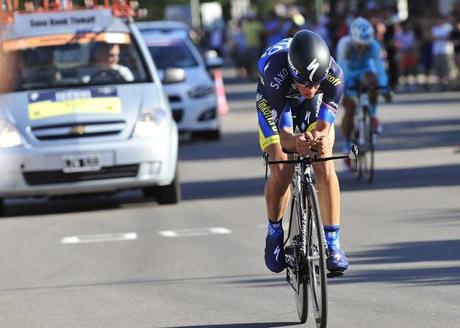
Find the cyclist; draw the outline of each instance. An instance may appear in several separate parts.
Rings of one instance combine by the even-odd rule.
[[[388,79],[381,53],[381,48],[378,42],[374,37],[374,30],[370,22],[362,17],[358,17],[351,22],[350,27],[350,33],[340,39],[337,45],[337,62],[342,67],[345,77],[345,89],[343,103],[345,110],[341,126],[342,132],[345,140],[343,149],[344,153],[349,153],[351,146],[351,135],[353,127],[353,115],[356,104],[356,90],[350,90],[349,87],[355,87],[358,82],[368,87],[383,87],[383,94],[388,102],[392,99],[388,86]],[[371,89],[369,95],[372,124],[372,129],[377,133],[382,133],[382,127],[377,116],[377,107],[378,89]],[[346,158],[345,163],[350,168],[351,161]]]
[[[343,91],[343,75],[342,70],[330,55],[329,48],[320,36],[310,30],[300,30],[291,38],[284,39],[265,50],[258,62],[259,81],[257,88],[256,104],[259,128],[259,140],[262,151],[268,153],[271,160],[286,160],[288,156],[283,149],[304,155],[311,153],[311,147],[315,146],[321,157],[331,156],[335,137],[334,120]],[[286,266],[284,256],[282,219],[290,197],[289,187],[293,171],[293,165],[287,164],[270,165],[270,173],[265,186],[265,196],[268,219],[268,230],[265,249],[265,264],[272,272],[281,272]],[[340,213],[340,194],[338,178],[332,161],[313,164],[316,177],[320,205],[329,254],[327,261],[327,267],[330,272],[345,271],[348,267],[348,261],[339,243]],[[302,133],[294,133],[295,125]]]

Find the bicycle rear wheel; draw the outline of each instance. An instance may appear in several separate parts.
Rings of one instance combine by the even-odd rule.
[[[311,292],[312,307],[315,318],[316,324],[318,328],[325,328],[327,325],[327,284],[326,261],[326,254],[324,234],[320,215],[319,206],[316,189],[313,185],[307,185],[308,205],[308,220],[307,226],[308,228],[307,259],[309,275],[309,284]]]
[[[362,175],[363,179],[368,183],[370,183],[373,181],[374,173],[374,152],[375,148],[374,141],[374,133],[372,127],[370,112],[367,109],[364,114],[364,140],[365,142],[363,146],[364,148],[360,162]]]
[[[302,233],[304,224],[305,202],[302,193],[293,193],[293,206],[291,206],[292,211],[291,216],[291,230],[292,236],[291,244],[293,252],[294,264],[293,268],[288,268],[288,280],[291,275],[293,277],[292,286],[294,287],[295,293],[296,306],[299,319],[301,323],[306,323],[308,316],[308,300],[309,296],[308,283],[308,276],[306,271],[305,234]]]

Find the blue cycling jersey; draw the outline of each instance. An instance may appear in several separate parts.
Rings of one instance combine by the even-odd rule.
[[[318,119],[333,124],[344,89],[343,72],[339,65],[332,58],[330,70],[325,80],[321,83],[317,93],[312,99],[305,99],[298,91],[295,86],[288,67],[288,48],[293,38],[286,38],[267,49],[262,55],[258,62],[259,84],[258,82],[256,105],[258,113],[259,127],[259,140],[262,149],[273,143],[279,142],[278,130],[287,127],[291,127],[295,124],[303,131],[314,127],[313,123]]]
[[[292,77],[289,72],[287,59],[289,44],[293,38],[286,38],[266,50],[262,55],[258,62],[259,84],[257,89],[259,94],[268,101],[268,105],[277,113],[277,118],[280,118],[283,111],[290,110],[288,99],[297,98],[301,103],[302,97],[294,86]],[[343,93],[343,73],[341,68],[332,58],[331,68],[326,79],[321,83],[317,94],[322,94],[318,115],[318,119],[333,123],[339,106],[340,99]]]
[[[386,72],[381,54],[381,48],[379,43],[375,39],[371,42],[363,54],[358,53],[352,41],[351,36],[347,35],[340,39],[337,45],[337,62],[342,67],[345,77],[345,84],[348,85],[356,83],[356,79],[362,80],[365,73],[372,72],[376,74],[379,86],[386,87],[388,86],[388,77]]]

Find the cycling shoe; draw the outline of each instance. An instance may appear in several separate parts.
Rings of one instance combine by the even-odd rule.
[[[348,261],[346,256],[343,250],[339,248],[328,248],[328,257],[326,261],[326,266],[328,270],[332,273],[342,273],[347,270],[348,266]]]
[[[265,255],[265,263],[268,269],[273,272],[278,273],[284,270],[286,266],[283,242],[283,231],[272,235],[268,234],[266,238]]]

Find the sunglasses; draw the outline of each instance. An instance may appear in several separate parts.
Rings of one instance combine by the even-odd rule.
[[[293,78],[295,82],[305,87],[313,88],[311,87],[317,87],[323,82],[325,78],[324,78],[318,82],[314,83],[312,83],[307,81],[303,81],[296,78]]]

